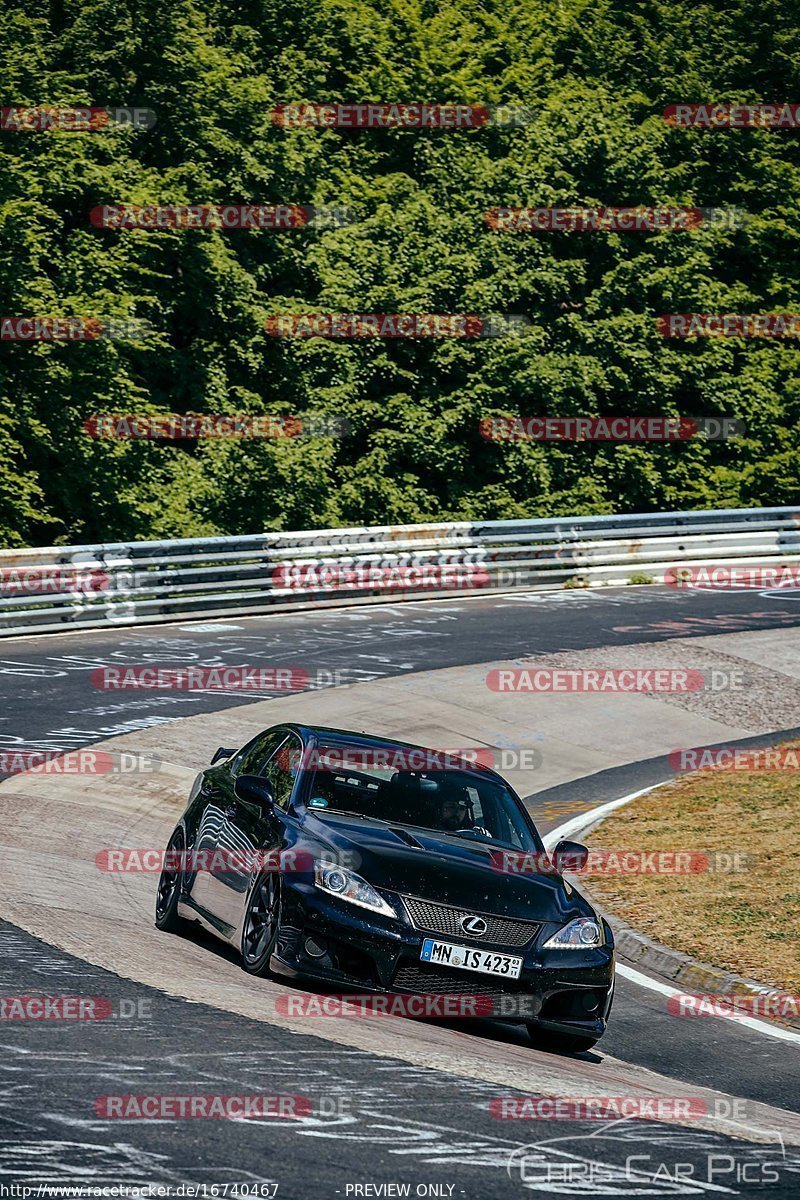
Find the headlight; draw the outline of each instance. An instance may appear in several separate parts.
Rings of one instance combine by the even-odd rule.
[[[343,868],[315,862],[315,884],[322,890],[339,898],[371,910],[396,918],[397,914],[385,899],[365,880],[353,872]]]
[[[543,949],[581,949],[598,947],[604,944],[604,936],[602,926],[592,918],[582,917],[570,922],[556,933],[544,943]]]

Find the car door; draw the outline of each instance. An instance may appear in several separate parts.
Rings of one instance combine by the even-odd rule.
[[[240,839],[231,822],[235,817],[237,801],[234,790],[235,778],[240,774],[258,774],[287,737],[287,729],[280,727],[274,727],[257,736],[244,746],[229,762],[218,768],[212,768],[205,772],[201,789],[205,805],[198,832],[196,848],[205,852],[198,860],[209,869],[199,869],[192,890],[193,899],[212,915],[230,925],[228,917],[231,884],[227,877],[231,872],[227,867],[230,851],[241,849]]]
[[[229,765],[210,767],[203,772],[199,788],[200,814],[193,842],[197,867],[191,882],[191,901],[207,913],[213,913],[215,884],[213,875],[209,869],[213,863],[221,834],[227,819],[226,811],[230,803],[228,781]]]
[[[218,896],[219,914],[227,924],[238,928],[253,875],[260,872],[252,867],[260,851],[278,851],[285,845],[286,823],[293,789],[299,773],[302,745],[297,735],[292,731],[285,729],[258,749],[259,760],[253,754],[242,762],[231,779],[232,786],[238,773],[256,775],[269,780],[275,799],[274,807],[267,809],[237,797],[233,791],[225,826],[221,835],[221,843],[232,856],[231,868],[218,875]]]

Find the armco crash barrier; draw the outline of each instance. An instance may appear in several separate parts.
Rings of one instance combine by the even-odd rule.
[[[676,513],[354,528],[212,538],[55,547],[0,551],[0,635],[144,623],[180,618],[237,615],[414,598],[562,587],[571,581],[586,587],[601,583],[624,583],[643,573],[655,582],[674,581],[676,566],[786,564],[797,574],[800,563],[800,507]]]

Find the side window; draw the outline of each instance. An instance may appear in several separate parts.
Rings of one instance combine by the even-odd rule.
[[[258,735],[243,747],[231,762],[231,774],[235,777],[241,774],[261,774],[267,761],[285,740],[288,732],[284,729],[276,729]]]
[[[286,809],[301,765],[302,746],[299,738],[293,733],[289,733],[276,753],[259,773],[269,780],[272,786],[276,803],[281,809]]]

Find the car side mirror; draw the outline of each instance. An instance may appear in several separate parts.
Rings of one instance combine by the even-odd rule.
[[[554,849],[553,860],[556,869],[560,874],[565,871],[576,872],[581,870],[587,863],[589,854],[588,848],[579,843],[567,840],[561,840]]]
[[[234,782],[234,793],[240,800],[256,806],[265,813],[270,811],[275,803],[275,797],[271,784],[264,778],[252,775],[239,775]]]

